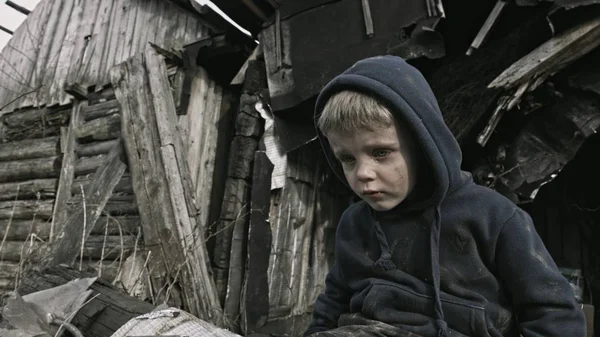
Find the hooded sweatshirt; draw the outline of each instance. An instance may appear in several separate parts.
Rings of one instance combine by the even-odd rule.
[[[448,336],[498,337],[503,336],[543,337],[585,336],[584,317],[567,280],[563,277],[538,235],[528,214],[497,192],[474,183],[470,174],[461,170],[462,155],[458,144],[444,121],[434,94],[420,72],[400,58],[393,56],[379,56],[362,60],[334,79],[323,89],[317,100],[315,112],[317,119],[330,96],[342,90],[358,91],[372,96],[388,107],[396,120],[410,129],[423,155],[426,175],[418,178],[415,190],[427,191],[417,198],[407,199],[391,210],[383,212],[375,211],[364,201],[356,202],[343,213],[336,232],[335,262],[327,276],[325,289],[314,305],[313,319],[304,336],[336,328],[341,314],[357,313],[425,337]],[[319,132],[319,137],[329,163],[339,178],[347,184],[340,163],[336,160],[326,137]]]

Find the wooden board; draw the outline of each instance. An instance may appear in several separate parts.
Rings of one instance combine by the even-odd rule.
[[[271,193],[270,184],[273,165],[263,151],[257,151],[254,160],[253,183],[251,195],[251,209],[247,249],[247,266],[243,292],[244,296],[240,300],[240,305],[242,309],[242,330],[247,334],[251,334],[266,323],[269,315],[269,300],[268,296],[269,282],[267,271],[271,252],[264,247],[271,247],[272,236],[269,221],[270,201]],[[320,250],[321,247],[312,247]]]
[[[174,103],[171,95],[164,61],[152,50],[148,50],[140,57],[133,58],[113,69],[111,78],[120,107],[122,118],[122,131],[134,189],[140,210],[146,246],[150,248],[154,257],[150,262],[152,266],[176,279],[181,285],[188,310],[193,314],[221,326],[225,325],[206,256],[203,236],[198,236],[193,210],[193,200],[187,164],[183,161],[182,142],[176,130],[176,116]]]
[[[121,142],[117,142],[107,157],[105,162],[95,173],[91,183],[85,191],[84,203],[80,209],[73,213],[57,233],[53,246],[52,256],[48,263],[56,265],[61,264],[71,265],[75,260],[76,252],[81,248],[82,241],[86,241],[113,191],[114,188],[121,178],[126,167],[123,158],[123,150]],[[72,233],[82,233],[81,236],[76,236]]]

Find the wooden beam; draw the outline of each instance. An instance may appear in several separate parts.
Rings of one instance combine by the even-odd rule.
[[[81,85],[79,84],[70,83],[72,84],[66,83],[63,88],[64,91],[68,94],[72,95],[75,99],[83,101],[88,100],[88,90]]]
[[[53,137],[40,138],[32,139],[28,139],[14,142],[0,143],[0,161],[8,161],[56,156],[60,155],[59,142],[60,137]]]
[[[0,26],[0,30],[5,32],[10,35],[13,35],[14,33],[13,31],[1,25]]]
[[[0,162],[0,182],[14,182],[26,180],[52,178],[58,178],[60,174],[60,166],[61,160],[60,156],[52,156],[52,157],[21,160],[16,161]]]
[[[32,12],[31,11],[24,7],[17,4],[10,0],[6,0],[6,5],[18,11],[27,16],[28,15]]]
[[[123,148],[121,142],[118,142],[108,155],[105,162],[95,173],[90,186],[85,191],[84,203],[68,220],[56,237],[53,246],[52,255],[49,264],[65,264],[70,265],[74,263],[78,252],[81,250],[82,242],[86,241],[112,193],[114,188],[121,178],[126,168],[123,158]]]
[[[0,201],[9,200],[16,200],[55,198],[59,179],[53,178],[51,179],[38,179],[0,184]]]
[[[71,187],[75,172],[75,164],[76,158],[75,149],[76,145],[75,136],[75,131],[80,122],[80,110],[86,104],[81,102],[75,102],[72,108],[71,116],[69,125],[65,139],[65,144],[60,143],[64,151],[62,161],[60,177],[57,188],[50,232],[49,242],[52,243],[54,239],[54,233],[61,231],[68,217],[67,202],[71,196]]]
[[[111,115],[91,120],[79,126],[75,131],[75,135],[76,139],[87,142],[92,141],[97,141],[115,139],[120,136],[121,122],[120,114],[113,114]]]
[[[35,218],[44,219],[48,219],[52,218],[53,200],[18,200],[16,201],[8,201],[0,202],[0,219],[31,219]]]

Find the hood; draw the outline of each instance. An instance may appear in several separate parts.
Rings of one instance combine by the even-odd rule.
[[[428,83],[419,71],[399,57],[387,55],[368,58],[360,61],[328,83],[317,98],[315,113],[315,123],[326,103],[333,94],[343,90],[358,91],[373,96],[386,105],[396,120],[411,130],[421,151],[427,168],[422,171],[432,175],[433,183],[426,193],[421,195],[416,199],[406,200],[396,207],[402,210],[424,210],[424,215],[431,224],[430,245],[430,255],[432,279],[434,291],[434,315],[439,328],[439,336],[447,336],[448,332],[440,299],[439,246],[442,218],[440,206],[445,197],[454,190],[464,184],[466,176],[461,170],[462,154],[458,143],[445,123],[437,101]],[[395,269],[389,245],[378,219],[378,212],[373,211],[373,226],[381,248],[381,255],[374,265],[385,270]],[[348,185],[340,163],[336,160],[327,138],[317,128],[317,132],[327,159],[338,178]],[[423,177],[418,177],[416,189],[424,181]]]
[[[462,154],[459,145],[444,121],[437,101],[428,83],[419,71],[399,57],[386,55],[368,58],[355,63],[352,67],[336,77],[324,87],[317,99],[315,111],[315,123],[329,98],[337,92],[344,90],[359,91],[375,97],[387,107],[396,119],[412,130],[420,147],[434,180],[432,192],[412,201],[410,205],[402,205],[411,209],[423,209],[440,203],[448,193],[459,186],[462,182],[461,169]],[[328,141],[321,132],[317,129],[318,136],[325,152],[329,164],[340,180],[348,185],[341,166],[334,156]]]

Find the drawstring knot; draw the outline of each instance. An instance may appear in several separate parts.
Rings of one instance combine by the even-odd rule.
[[[438,337],[447,337],[449,336],[447,323],[442,319],[437,319],[436,322],[438,326]]]
[[[374,227],[378,241],[379,241],[381,251],[381,255],[379,259],[375,262],[375,266],[381,268],[385,271],[396,269],[396,267],[392,260],[392,256],[390,250],[387,240],[379,222],[380,221],[374,220]]]
[[[387,271],[395,269],[396,267],[392,260],[391,259],[387,259],[382,255],[375,263],[376,266],[383,269],[385,271]]]

